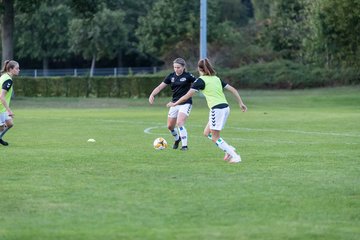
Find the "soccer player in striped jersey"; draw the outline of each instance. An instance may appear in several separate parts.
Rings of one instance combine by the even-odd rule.
[[[198,63],[198,69],[200,76],[194,83],[189,91],[185,95],[175,102],[170,102],[166,105],[169,107],[173,107],[186,101],[193,96],[196,92],[201,91],[205,97],[208,105],[210,109],[208,122],[204,130],[204,135],[212,139],[212,140],[219,148],[225,152],[224,160],[228,161],[231,163],[237,163],[241,162],[241,157],[235,152],[235,148],[230,145],[220,137],[220,132],[224,127],[230,112],[229,106],[223,91],[223,89],[229,90],[235,97],[238,103],[240,108],[243,112],[247,111],[247,107],[243,102],[237,90],[217,77],[214,69],[208,59],[201,59]]]
[[[0,99],[0,144],[4,146],[8,146],[8,142],[6,142],[2,139],[5,134],[13,125],[13,120],[14,115],[10,107],[10,103],[13,91],[13,79],[12,81],[13,76],[17,76],[20,72],[19,65],[16,61],[10,60],[5,60],[3,68],[1,72],[0,83],[1,88]]]

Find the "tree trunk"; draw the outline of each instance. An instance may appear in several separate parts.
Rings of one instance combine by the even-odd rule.
[[[92,88],[91,83],[91,78],[93,77],[94,73],[96,59],[96,55],[94,53],[91,64],[90,72],[89,76],[87,80],[87,90],[86,97],[89,97],[91,93]]]
[[[44,57],[43,60],[43,76],[48,76],[49,63],[48,58],[49,57]]]
[[[12,0],[2,0],[2,3],[4,8],[4,12],[2,18],[1,26],[2,32],[2,63],[6,60],[12,60],[13,58],[13,43],[14,21],[14,1]]]
[[[93,77],[95,66],[96,59],[96,55],[94,54],[92,59],[90,73],[90,77]]]

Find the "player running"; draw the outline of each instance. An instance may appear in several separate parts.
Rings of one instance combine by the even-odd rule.
[[[154,103],[154,99],[157,94],[167,86],[170,85],[173,94],[172,97],[172,103],[177,101],[188,92],[192,84],[196,79],[192,74],[186,71],[186,64],[185,60],[181,58],[178,58],[173,61],[173,66],[174,72],[170,74],[165,78],[163,82],[158,85],[152,92],[149,97],[149,103],[152,104]],[[184,125],[191,111],[192,105],[192,101],[191,97],[174,107],[170,107],[168,114],[167,126],[175,140],[173,147],[173,149],[177,149],[181,140],[182,146],[181,150],[188,150],[188,134],[186,129]]]
[[[19,65],[16,61],[10,60],[5,60],[3,68],[1,72],[0,83],[1,88],[0,99],[0,144],[4,146],[10,145],[2,139],[5,134],[13,125],[13,120],[14,115],[9,106],[13,91],[13,82],[12,77],[18,75],[20,71]]]
[[[205,96],[208,106],[210,109],[208,122],[204,130],[204,135],[212,139],[213,142],[226,153],[224,159],[232,163],[236,163],[241,162],[241,157],[235,152],[235,148],[231,146],[220,137],[220,132],[224,127],[230,112],[229,106],[223,91],[223,89],[229,90],[235,97],[240,107],[243,112],[247,111],[247,107],[243,103],[241,98],[237,90],[217,77],[214,69],[208,59],[201,59],[198,63],[198,69],[200,76],[194,83],[188,93],[175,102],[170,102],[166,105],[169,107],[175,107],[191,98],[197,91],[201,91]]]

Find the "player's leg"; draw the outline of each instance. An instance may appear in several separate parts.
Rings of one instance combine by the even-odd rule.
[[[178,112],[178,106],[174,107],[171,107],[169,110],[167,124],[167,126],[171,134],[174,138],[175,143],[174,141],[173,149],[177,149],[179,144],[181,140],[179,135],[178,130],[176,127],[177,118]]]
[[[6,146],[8,145],[8,142],[5,142],[2,138],[5,134],[13,125],[13,123],[12,118],[7,115],[7,113],[2,113],[0,117],[0,144]]]
[[[179,129],[179,132],[181,140],[182,146],[181,150],[188,150],[188,135],[187,130],[185,127],[185,123],[191,111],[192,105],[190,104],[183,104],[185,105],[181,105],[179,111],[177,118],[177,125]]]
[[[212,137],[212,141],[221,149],[225,152],[225,155],[224,160],[229,160],[232,162],[240,162],[241,160],[239,155],[235,153],[235,148],[231,146],[225,141],[220,137],[220,132],[223,128],[224,127],[230,112],[230,110],[228,106],[227,108],[221,109],[214,109],[210,110],[209,119],[209,125]]]
[[[212,135],[210,130],[209,121],[208,123],[205,127],[203,132],[204,136],[211,140],[212,140]]]

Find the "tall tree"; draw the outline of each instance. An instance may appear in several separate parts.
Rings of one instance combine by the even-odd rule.
[[[147,15],[139,19],[139,26],[136,31],[136,35],[139,39],[139,50],[149,53],[159,57],[166,61],[177,56],[181,56],[193,62],[197,62],[199,54],[199,29],[200,1],[186,0],[187,1],[169,0],[162,0],[154,3]],[[237,25],[241,25],[242,18],[235,12],[227,18],[222,16],[227,13],[219,11],[219,2],[215,0],[210,0],[208,3],[208,15],[207,19],[208,33],[208,45],[214,44],[215,46],[232,42],[239,36],[235,28]],[[233,7],[235,7],[231,1],[226,1],[224,11]],[[243,9],[246,13],[244,6],[240,6],[239,9]]]
[[[1,33],[2,47],[2,61],[9,59],[13,59],[14,55],[14,42],[13,37],[14,27],[15,9],[14,5],[16,4],[16,9],[20,11],[32,11],[36,8],[33,7],[40,3],[40,0],[31,0],[23,1],[17,0],[19,1],[9,0],[1,0],[1,8],[0,12],[1,16],[1,29],[2,35]]]
[[[70,23],[70,41],[71,49],[74,53],[81,54],[84,59],[91,60],[90,76],[93,76],[96,61],[104,57],[107,57],[111,59],[115,58],[124,47],[127,42],[127,36],[128,36],[126,27],[124,23],[124,12],[119,10],[115,11],[112,11],[104,7],[101,11],[95,13],[92,17],[73,19]]]
[[[49,59],[53,59],[53,60],[66,58],[69,53],[68,36],[68,23],[71,13],[70,8],[64,5],[49,5],[44,1],[39,7],[36,12],[19,14],[15,17],[17,25],[16,29],[17,37],[17,56],[22,57],[28,57],[32,59],[43,61],[43,68],[44,74],[46,77],[49,64]]]
[[[8,59],[13,59],[13,43],[14,21],[14,1],[12,0],[3,0],[2,3],[3,10],[2,15],[1,27],[2,37],[2,62],[3,62]]]
[[[312,8],[309,17],[310,28],[312,31],[310,36],[306,39],[305,43],[308,59],[324,64],[329,67],[338,66],[353,66],[360,67],[360,1],[356,0],[328,0],[314,3],[310,1],[309,2]]]
[[[275,51],[282,52],[283,57],[290,59],[295,59],[299,57],[299,53],[302,47],[302,40],[306,34],[307,30],[305,22],[305,5],[303,0],[277,0],[275,6],[274,15],[276,16],[272,16],[272,20],[268,34],[272,46]]]

